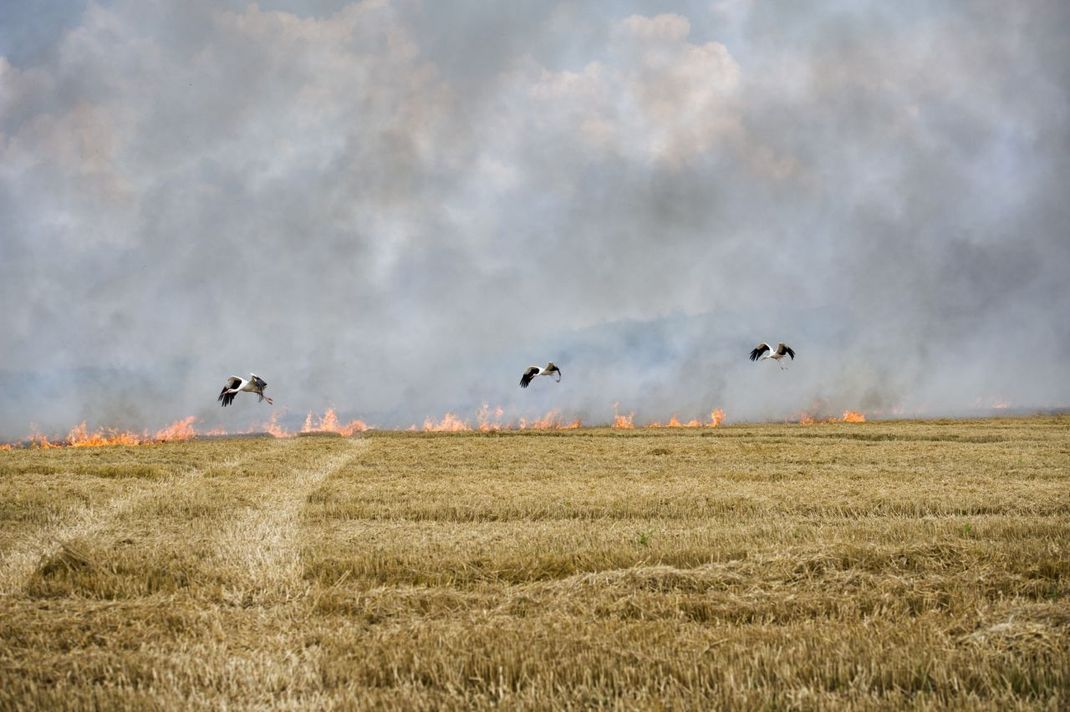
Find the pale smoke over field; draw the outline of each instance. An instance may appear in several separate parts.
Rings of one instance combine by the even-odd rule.
[[[781,418],[811,407],[951,415],[1001,402],[1038,408],[1070,404],[1070,382],[1060,355],[1070,347],[1070,94],[1066,2],[927,3],[657,2],[598,7],[566,3],[309,2],[299,14],[239,3],[10,3],[0,27],[0,437],[66,429],[78,421],[148,429],[192,413],[206,426],[246,427],[271,413],[250,398],[223,412],[213,400],[227,374],[260,373],[291,419],[330,406],[380,425],[407,425],[450,410],[469,416],[483,401],[529,417],[556,408],[594,423],[610,419],[613,404],[652,418],[701,416],[717,405],[735,419]],[[783,339],[800,355],[789,371],[745,360],[754,341]],[[523,367],[550,359],[562,366],[564,381],[522,391],[516,386]]]

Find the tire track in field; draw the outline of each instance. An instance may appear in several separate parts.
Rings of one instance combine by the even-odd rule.
[[[154,485],[114,497],[103,504],[86,506],[60,521],[34,530],[10,548],[6,555],[0,557],[0,596],[16,594],[23,589],[41,562],[59,553],[63,546],[72,540],[91,537],[103,531],[125,514],[137,508],[165,489],[181,490],[203,474],[205,467],[198,467],[183,473],[161,479]],[[221,463],[224,467],[233,468],[241,466],[260,453],[251,453],[243,457]],[[288,446],[291,440],[277,440],[278,446]]]
[[[230,595],[236,597],[276,598],[290,595],[301,582],[300,541],[300,512],[312,490],[327,478],[350,463],[367,444],[361,440],[347,439],[344,450],[325,454],[311,467],[295,470],[291,476],[278,478],[261,491],[260,505],[246,513],[220,532],[216,560],[229,584]]]
[[[42,529],[37,530],[12,547],[0,562],[0,595],[15,594],[23,588],[41,561],[57,554],[66,542],[81,537],[89,536],[104,529],[109,523],[129,510],[156,487],[145,490],[139,490],[115,497],[102,504],[82,507],[63,521],[47,525]]]

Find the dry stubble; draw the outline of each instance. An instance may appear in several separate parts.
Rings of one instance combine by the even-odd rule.
[[[715,706],[810,708],[1066,708],[1070,686],[1070,418],[800,426],[737,426],[714,430],[440,435],[374,434],[357,441],[340,438],[206,442],[86,451],[0,453],[4,553],[8,586],[0,601],[0,708],[102,707],[373,708],[511,707],[700,708]],[[28,568],[25,551],[41,552]]]

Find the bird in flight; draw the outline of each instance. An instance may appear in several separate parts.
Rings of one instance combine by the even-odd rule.
[[[533,379],[537,376],[555,376],[555,381],[560,382],[562,373],[554,363],[550,362],[545,367],[540,368],[536,366],[530,366],[524,373],[520,382],[521,388],[527,388]]]
[[[264,395],[264,390],[267,386],[266,382],[255,374],[250,373],[250,380],[243,379],[236,376],[230,376],[220,393],[217,400],[225,407],[231,404],[238,393],[243,391],[247,392],[256,393],[259,397],[259,401],[267,400],[269,405],[273,404],[273,399]]]
[[[768,343],[763,343],[757,345],[750,353],[750,360],[755,361],[770,359],[776,360],[779,363],[785,356],[789,356],[793,361],[795,353],[790,347],[783,343],[778,343],[776,349],[772,350]]]

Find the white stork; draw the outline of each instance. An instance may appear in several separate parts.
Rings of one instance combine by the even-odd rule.
[[[549,362],[545,367],[540,368],[536,366],[530,366],[524,373],[520,382],[521,388],[527,388],[535,376],[549,376],[554,375],[556,382],[560,382],[561,378],[561,371],[553,362]]]
[[[242,391],[256,393],[259,397],[259,401],[263,401],[266,399],[269,405],[274,404],[271,398],[264,395],[264,390],[267,386],[266,382],[255,374],[251,373],[249,380],[243,379],[236,376],[230,376],[220,393],[217,400],[225,407],[232,403],[237,394]]]
[[[750,360],[757,361],[768,359],[776,360],[779,363],[785,356],[789,356],[791,360],[794,360],[794,351],[788,346],[782,342],[778,344],[776,349],[772,350],[768,343],[762,343],[757,345],[750,353]],[[783,365],[779,366],[783,369]]]

